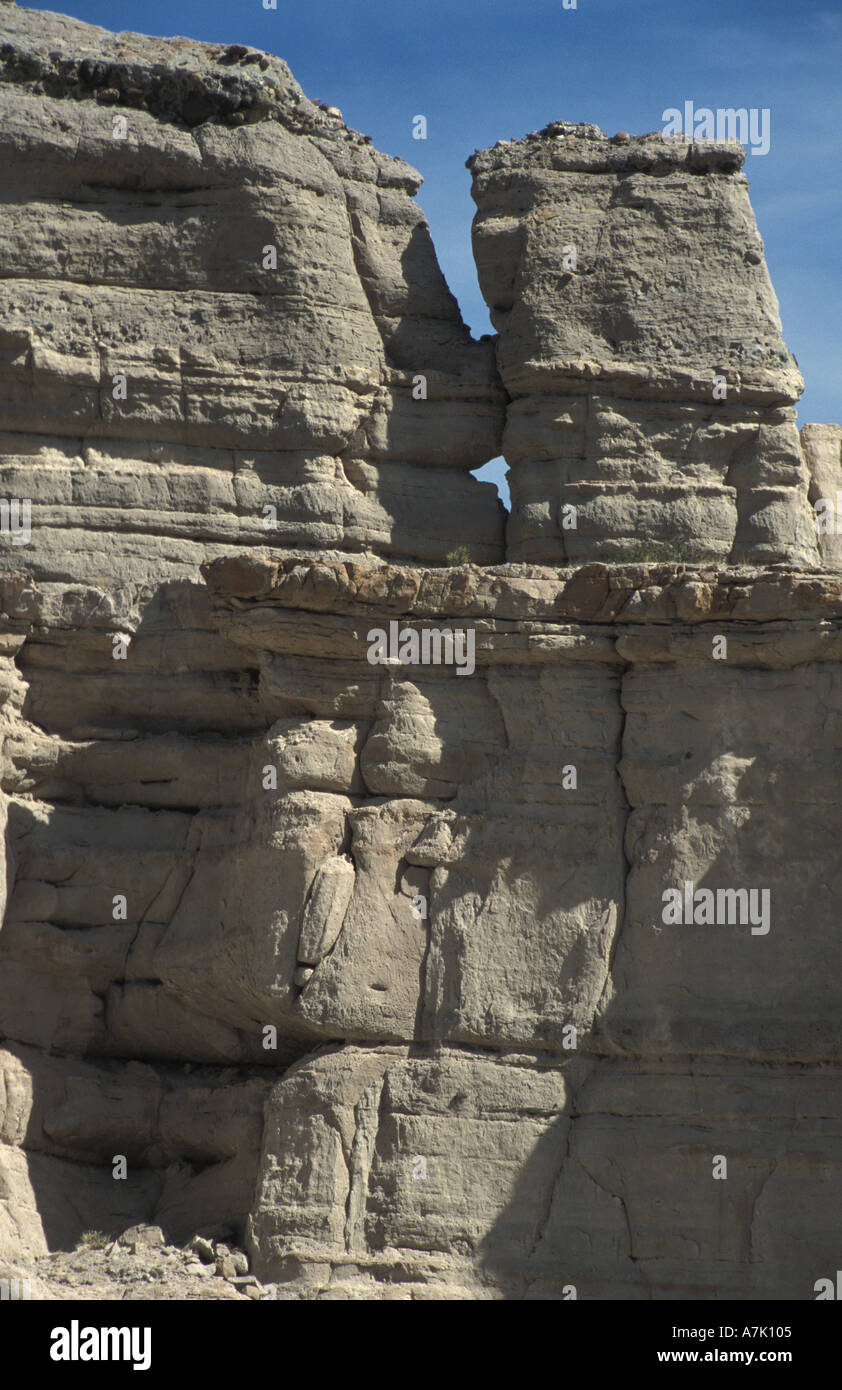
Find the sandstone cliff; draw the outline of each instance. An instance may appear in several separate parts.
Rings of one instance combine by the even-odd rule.
[[[198,1232],[247,1242],[255,1273],[290,1298],[812,1298],[815,1281],[838,1266],[835,1202],[842,1166],[836,765],[842,680],[842,562],[834,534],[817,535],[812,512],[840,483],[840,428],[793,424],[801,379],[784,343],[736,146],[606,138],[594,127],[561,125],[474,156],[477,266],[499,338],[473,343],[438,268],[411,170],[308,101],[281,60],[244,49],[118,34],[5,4],[0,11],[4,300],[0,313],[0,464],[8,514],[0,576],[5,914],[0,939],[0,1254],[17,1269],[81,1236],[152,1220],[179,1243]],[[472,663],[370,662],[372,631],[470,633]],[[667,923],[664,894],[768,893],[768,919]],[[507,537],[494,489],[469,476],[503,445],[513,486]],[[446,564],[458,544],[476,564]]]
[[[469,160],[479,210],[473,230],[479,277],[498,332],[501,376],[510,396],[504,444],[513,484],[508,554],[510,559],[561,563],[589,558],[621,559],[645,541],[667,558],[710,559],[733,563],[769,562],[817,563],[815,531],[806,504],[806,473],[792,409],[804,384],[781,336],[780,318],[742,173],[743,149],[736,141],[684,142],[658,134],[607,140],[596,126],[556,123],[520,142],[505,142]],[[565,529],[563,506],[577,507],[579,526]]]
[[[38,521],[25,565],[51,578],[141,580],[194,575],[201,560],[231,544],[379,554],[439,564],[460,543],[481,563],[503,559],[501,516],[494,489],[468,476],[497,452],[503,407],[489,343],[473,343],[438,267],[425,220],[412,198],[421,178],[407,164],[384,155],[308,101],[282,61],[182,40],[167,42],[107,32],[55,16],[7,8],[0,19],[0,153],[4,215],[2,255],[12,290],[0,319],[3,485],[13,493],[23,475]]]

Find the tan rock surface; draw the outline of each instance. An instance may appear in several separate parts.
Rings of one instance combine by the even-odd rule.
[[[512,503],[507,542],[509,559],[555,563],[634,558],[645,548],[653,558],[817,564],[816,541],[806,495],[808,479],[792,408],[804,385],[782,338],[778,308],[748,197],[739,142],[679,141],[654,132],[617,145],[592,125],[555,122],[525,138],[479,152],[469,160],[475,201],[474,246],[480,282],[499,336],[497,361],[510,398],[502,447],[510,468]]]
[[[497,343],[471,341],[436,263],[412,171],[309,102],[279,58],[210,45],[118,34],[4,4],[0,18],[0,131],[7,295],[0,313],[0,481],[10,524],[0,536],[0,891],[0,1278],[30,1278],[33,1296],[343,1300],[814,1298],[814,1282],[836,1267],[840,1134],[838,763],[842,682],[842,580],[834,535],[817,533],[813,507],[839,480],[839,426],[793,426],[800,379],[785,347],[736,148],[641,137],[613,145],[594,127],[562,125],[474,158],[477,269],[500,331]],[[472,662],[372,662],[372,632],[394,625],[412,641],[460,632]],[[513,474],[507,553],[494,489],[468,476],[500,447]],[[690,888],[690,920],[667,920],[665,902]],[[31,501],[31,536],[14,529],[11,499]],[[730,384],[727,403],[709,398],[717,369]],[[480,564],[447,564],[458,545]],[[561,525],[572,498],[580,525]]]

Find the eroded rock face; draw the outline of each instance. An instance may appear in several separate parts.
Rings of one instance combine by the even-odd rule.
[[[154,580],[195,574],[200,561],[235,544],[383,554],[439,564],[459,544],[481,563],[502,560],[502,514],[494,489],[468,475],[498,452],[503,407],[490,344],[473,342],[437,265],[425,218],[412,199],[421,177],[404,162],[382,154],[308,100],[281,60],[188,41],[117,35],[50,14],[5,7],[0,16],[0,158],[4,204],[2,258],[12,271],[0,316],[0,478],[5,491],[31,499],[36,527],[24,564],[56,579]]]
[[[834,425],[805,424],[801,432],[801,441],[810,476],[809,498],[814,512],[822,561],[825,566],[836,569],[842,568],[842,427]]]
[[[649,558],[814,564],[818,559],[793,406],[804,384],[786,347],[742,168],[744,154],[738,142],[686,142],[654,133],[615,144],[595,126],[556,122],[522,141],[502,143],[469,159],[475,200],[474,245],[480,283],[499,334],[498,362],[510,398],[503,448],[509,464],[512,500],[507,552],[511,560],[562,563],[596,559]]]
[[[842,430],[806,426],[801,455],[791,412],[798,389],[738,172],[739,151],[656,139],[608,143],[592,126],[557,128],[474,159],[482,283],[497,317],[513,483],[508,557],[496,502],[468,475],[498,447],[503,395],[488,345],[471,343],[441,276],[413,201],[418,177],[311,104],[271,56],[108,33],[61,18],[2,7],[8,260],[0,408],[7,496],[32,499],[31,534],[0,534],[3,929],[0,931],[0,1260],[16,1275],[87,1230],[150,1224],[183,1243],[194,1233],[247,1242],[254,1274],[274,1297],[379,1298],[813,1298],[815,1281],[836,1267],[835,1205],[841,1175],[837,760],[842,687],[842,581],[829,532],[817,538],[810,505],[836,492]],[[696,542],[716,563],[532,564]],[[378,630],[446,659],[372,661]],[[728,403],[705,398],[713,366],[727,379]],[[567,279],[564,247],[579,236],[579,280]],[[578,532],[551,529],[575,496]],[[460,543],[485,565],[443,566]],[[277,272],[260,265],[259,247],[274,241]],[[125,400],[112,397],[111,372],[127,377]],[[427,375],[427,400],[412,398],[412,377]],[[262,528],[262,508],[277,508],[277,533]]]
[[[72,1211],[41,1228],[43,1198],[83,1160],[97,1228],[153,1219],[171,1234],[216,1220],[248,1235],[256,1276],[291,1297],[382,1297],[396,1280],[405,1297],[596,1297],[807,1297],[831,1254],[826,1209],[840,1164],[836,1114],[839,1069],[835,728],[842,677],[842,584],[834,574],[665,566],[427,571],[380,565],[235,558],[210,562],[204,599],[178,585],[155,623],[89,589],[70,598],[65,587],[8,581],[7,817],[13,885],[1,940],[0,1011],[20,1077],[2,1152],[16,1215],[10,1245],[71,1238]],[[473,626],[477,670],[371,666],[368,632],[398,613],[404,626]],[[768,892],[771,911],[716,924],[664,922],[664,893],[696,889]],[[243,1177],[232,1183],[228,1151],[140,1124],[140,1102],[159,1126],[161,1090],[187,1125],[222,1104]],[[117,1207],[108,1158],[126,1151],[140,1178]],[[88,727],[58,696],[72,652]],[[730,1161],[727,1219],[709,1190],[714,1155]],[[135,623],[126,662],[113,661],[109,629]],[[163,632],[184,670],[155,679]],[[65,1124],[60,1095],[71,1085],[85,1114]],[[267,1109],[260,1141],[237,1096]],[[791,1114],[811,1116],[809,1144],[792,1138]],[[172,1063],[189,1062],[194,1071],[173,1095]],[[126,919],[113,920],[112,894],[126,896]]]
[[[822,1111],[824,1085],[791,1070],[778,1073],[722,1059],[707,1065],[580,1061],[558,1066],[531,1055],[488,1056],[447,1049],[431,1052],[346,1048],[298,1065],[276,1088],[267,1107],[266,1142],[251,1230],[259,1276],[284,1279],[280,1288],[331,1299],[525,1298],[529,1299],[778,1298],[791,1281],[782,1270],[833,1267],[835,1234],[822,1225],[820,1210],[830,1203],[842,1153],[838,1126],[829,1134]],[[709,1175],[714,1145],[725,1147],[734,1162],[724,1202]],[[792,1149],[786,1106],[802,1117],[804,1143]],[[706,1177],[689,1201],[691,1171]]]

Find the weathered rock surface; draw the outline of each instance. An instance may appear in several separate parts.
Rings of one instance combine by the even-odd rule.
[[[493,345],[473,342],[439,270],[425,219],[412,198],[421,177],[310,103],[282,61],[193,42],[117,35],[51,14],[4,7],[0,17],[0,191],[5,207],[0,253],[8,279],[0,320],[0,485],[32,503],[34,536],[25,556],[11,552],[22,568],[56,579],[152,580],[193,574],[205,557],[242,545],[385,554],[437,564],[460,543],[481,563],[502,560],[502,512],[493,487],[467,474],[498,453],[503,398],[493,365]]]
[[[17,1225],[8,1238],[34,1254],[80,1234],[58,1197],[81,1162],[89,1188],[74,1184],[74,1207],[95,1230],[153,1218],[176,1240],[213,1216],[248,1234],[258,1276],[292,1297],[381,1298],[396,1279],[407,1297],[602,1297],[810,1297],[834,1240],[826,1209],[839,1168],[839,1065],[835,730],[842,677],[842,581],[834,574],[662,566],[432,570],[288,560],[219,559],[208,566],[204,643],[188,639],[201,596],[176,585],[147,635],[136,597],[9,580],[3,598],[16,655],[7,700],[8,850],[16,872],[3,932],[0,1008],[18,1070],[5,1093],[31,1096],[8,1111],[5,1158]],[[469,624],[476,632],[476,674],[466,682],[451,668],[373,668],[366,633],[398,612],[404,625]],[[768,889],[771,929],[755,936],[749,923],[664,925],[662,893],[689,880],[700,887]],[[74,652],[89,728],[57,694]],[[180,674],[151,679],[162,628],[179,651]],[[242,676],[217,685],[206,667],[218,642]],[[731,1163],[726,1209],[712,1191],[711,1162],[722,1153]],[[126,1153],[134,1179],[124,1197],[110,1170],[114,1154]],[[109,631],[133,631],[127,661],[113,661]],[[231,1142],[202,1127],[220,1104]],[[126,920],[113,921],[113,894],[126,895]],[[169,1075],[188,1060],[197,1079]],[[814,1127],[792,1133],[792,1113]],[[266,1099],[266,1129],[253,1116]]]
[[[807,424],[801,430],[801,440],[810,476],[809,498],[814,510],[820,550],[823,564],[833,569],[842,569],[842,426]]]
[[[243,50],[118,34],[3,5],[0,38],[6,295],[0,335],[0,443],[6,511],[0,558],[3,916],[0,939],[0,1277],[31,1277],[34,1297],[65,1297],[72,1277],[92,1296],[336,1299],[813,1298],[815,1281],[837,1268],[836,1195],[842,1175],[838,759],[842,728],[842,556],[810,512],[837,491],[842,429],[792,424],[800,380],[784,345],[735,147],[644,138],[615,146],[592,127],[563,127],[474,157],[477,264],[501,333],[497,345],[471,342],[437,268],[411,171],[308,102],[280,60]],[[461,633],[472,662],[371,661],[372,633],[393,625],[421,646]],[[497,449],[506,398],[504,442],[514,485],[507,565],[497,500],[468,474]],[[667,543],[708,557],[693,564],[613,561]],[[664,897],[690,887],[691,920],[666,920]],[[693,915],[694,891],[727,908],[718,924]],[[31,500],[31,536],[15,523],[11,500]],[[728,379],[727,403],[710,399],[713,370]],[[484,564],[445,566],[455,544]],[[262,268],[264,245],[278,246],[277,271]],[[567,503],[578,508],[577,531],[559,524]],[[578,244],[578,272],[563,269],[568,243]]]
[[[224,1263],[214,1252],[228,1252],[224,1261],[232,1269],[247,1268],[248,1262],[242,1251],[230,1251],[228,1246],[196,1235],[184,1249],[166,1243],[161,1228],[138,1223],[114,1240],[94,1228],[87,1230],[72,1250],[53,1250],[18,1265],[0,1257],[0,1279],[9,1281],[9,1299],[137,1301],[162,1300],[264,1301],[277,1298],[276,1288],[261,1285],[254,1275],[219,1274],[217,1267]]]
[[[828,1085],[839,1087],[838,1067],[826,1072],[819,1083],[796,1068],[773,1071],[727,1060],[692,1065],[578,1060],[564,1064],[512,1053],[498,1058],[455,1050],[345,1049],[299,1064],[276,1089],[267,1108],[266,1144],[251,1231],[261,1269],[280,1279],[279,1294],[336,1299],[524,1298],[792,1298],[793,1272],[834,1267],[837,1235],[820,1217],[831,1204],[842,1161],[842,1125],[825,1117]],[[721,1188],[711,1180],[711,1156],[724,1151],[729,1157],[729,1179]],[[793,1141],[792,1114],[800,1116],[800,1137]]]
[[[474,245],[480,283],[499,334],[498,357],[502,379],[510,396],[503,447],[509,465],[512,500],[507,553],[512,560],[564,563],[595,559],[650,558],[815,564],[818,558],[793,407],[804,385],[783,340],[777,304],[748,197],[739,142],[681,141],[657,133],[615,143],[593,125],[556,122],[521,141],[502,143],[469,159],[475,200]]]

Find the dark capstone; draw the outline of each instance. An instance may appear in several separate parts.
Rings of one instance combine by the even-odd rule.
[[[32,55],[19,55],[15,65],[20,76],[23,80],[28,81],[37,79],[43,75],[43,69],[39,59]]]
[[[108,71],[107,66],[103,63],[89,58],[83,60],[79,66],[79,78],[88,85],[100,86],[105,82]]]
[[[122,89],[131,83],[130,71],[124,64],[118,64],[111,67],[108,74],[108,80],[109,86]]]
[[[183,118],[188,125],[195,126],[211,118],[215,113],[215,104],[209,93],[202,89],[189,92],[184,101],[182,109]]]
[[[219,114],[224,117],[232,115],[240,108],[240,99],[235,93],[223,92],[216,97],[216,107]]]

